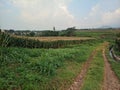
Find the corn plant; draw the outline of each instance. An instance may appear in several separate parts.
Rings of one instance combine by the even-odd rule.
[[[9,45],[10,39],[10,35],[5,33],[0,32],[0,46],[5,47],[7,47],[8,43]]]
[[[88,40],[64,40],[52,41],[48,42],[50,41],[47,42],[36,40],[25,38],[10,37],[11,40],[10,41],[8,45],[6,46],[18,47],[33,48],[58,48],[63,47],[68,45],[79,44],[83,42],[84,41],[85,42],[86,41],[90,41]]]

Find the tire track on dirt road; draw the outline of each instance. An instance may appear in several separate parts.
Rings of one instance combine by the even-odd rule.
[[[90,64],[92,60],[96,54],[96,50],[94,50],[91,55],[90,55],[88,59],[83,66],[80,73],[76,78],[73,83],[68,90],[80,90],[80,89],[82,86],[84,79],[89,68]]]
[[[115,74],[112,70],[107,58],[105,54],[105,50],[104,48],[102,53],[105,64],[104,71],[104,76],[103,89],[101,90],[120,90],[120,84],[119,80]]]

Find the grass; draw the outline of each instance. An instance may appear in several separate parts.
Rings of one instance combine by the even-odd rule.
[[[78,63],[75,61],[70,62],[72,61],[66,61],[64,64],[66,65],[62,67],[57,70],[56,74],[57,75],[53,78],[41,88],[44,90],[64,90],[68,89],[71,84],[72,84],[75,77],[80,73],[81,67],[82,66],[84,62],[80,63]]]
[[[120,81],[120,63],[114,61],[110,61],[112,68],[119,79]]]
[[[68,44],[63,47],[55,49],[50,49],[52,48],[46,49],[36,49],[35,44],[36,43],[33,39],[34,43],[27,43],[28,45],[33,44],[34,48],[34,49],[22,48],[18,48],[17,44],[15,49],[15,47],[8,47],[10,48],[4,47],[0,47],[0,90],[57,90],[64,90],[68,88],[73,82],[74,78],[80,73],[81,69],[81,67],[85,62],[91,53],[102,41],[107,40],[106,37],[110,39],[108,40],[113,40],[111,36],[115,36],[116,32],[110,32],[104,31],[106,32],[101,31],[91,32],[86,31],[84,32],[76,32],[76,36],[99,38],[99,37],[103,38],[99,40],[97,39],[96,39],[88,41],[82,41],[82,43],[78,45]],[[82,90],[100,90],[103,78],[103,59],[101,53],[101,51],[98,51],[98,52],[93,60],[84,82]],[[118,63],[110,59],[109,59],[113,70],[114,70],[120,81],[120,63]],[[51,37],[50,39],[54,40],[56,38],[56,40],[60,39],[69,40],[77,39],[81,39],[81,37],[80,38],[76,37],[61,37],[61,38]],[[48,38],[43,38],[41,37],[42,40],[49,40],[49,36]],[[56,42],[50,44],[54,46]],[[23,41],[22,45],[25,45],[24,40]],[[46,41],[44,45],[47,45]],[[0,42],[2,45],[3,43],[4,42]],[[63,44],[66,43],[67,42],[63,42]],[[49,48],[49,44],[49,43],[48,42],[48,46]],[[2,38],[1,41],[3,41]],[[7,43],[4,44],[7,45]],[[87,38],[82,38],[85,39]],[[8,41],[7,39],[6,42]]]
[[[94,58],[93,59],[93,60],[89,69],[85,78],[85,80],[83,84],[83,86],[81,90],[101,90],[102,83],[103,81],[104,67],[104,61],[101,53],[103,52],[99,51],[98,51]]]
[[[120,31],[110,30],[81,30],[83,31],[79,30],[75,32],[75,35],[79,37],[86,37],[99,38],[103,38],[101,39],[106,38],[111,38],[115,37],[115,35]]]
[[[12,47],[10,48],[0,47],[0,53],[1,51],[0,60],[0,89],[3,90],[7,89],[10,90],[16,89],[33,90],[53,90],[55,89],[62,90],[69,87],[68,86],[72,83],[72,81],[77,75],[80,72],[82,64],[86,61],[90,54],[93,50],[99,43],[100,42],[96,43],[91,42],[87,43],[88,42],[79,45],[75,45],[69,46],[65,48],[53,49],[36,49],[20,48],[16,48]]]

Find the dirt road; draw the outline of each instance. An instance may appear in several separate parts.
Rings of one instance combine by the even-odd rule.
[[[81,72],[76,78],[73,83],[68,90],[80,90],[80,89],[82,86],[83,81],[84,81],[85,76],[89,68],[90,64],[96,53],[96,50],[94,50],[86,62],[83,66]]]
[[[105,64],[104,71],[104,79],[103,90],[120,90],[120,83],[114,72],[112,70],[107,58],[105,54],[105,49],[103,49],[103,53],[102,53]]]
[[[102,85],[101,90],[120,90],[120,82],[116,75],[115,75],[114,71],[112,71],[111,67],[105,54],[105,48],[107,44],[108,43],[104,43],[102,47],[101,45],[101,51],[103,48],[102,54],[104,61],[104,74],[103,87]],[[83,85],[83,80],[84,82],[85,77],[90,66],[90,64],[95,55],[96,55],[97,51],[98,50],[94,50],[86,62],[83,66],[81,72],[76,78],[73,83],[68,90],[80,90]]]

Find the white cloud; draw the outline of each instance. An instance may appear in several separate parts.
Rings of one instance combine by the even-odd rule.
[[[60,7],[64,12],[64,14],[68,16],[73,19],[74,19],[73,15],[70,14],[66,6],[60,6]]]
[[[88,28],[99,27],[101,24],[101,19],[102,13],[103,13],[99,4],[96,4],[96,5],[92,7],[88,15],[86,16],[82,19],[81,20],[79,23],[80,23],[81,27],[82,28],[86,28],[84,27]]]
[[[74,16],[69,12],[67,7],[68,3],[72,0],[50,0],[52,1],[48,0],[10,0],[14,6],[18,8],[21,12],[21,16],[20,14],[21,20],[22,20],[26,23],[31,25],[34,26],[40,25],[44,27],[45,26],[51,27],[55,25],[56,26],[63,26],[64,28],[73,24],[74,20]]]
[[[82,27],[92,27],[90,28],[95,27],[99,27],[108,25],[109,26],[120,26],[120,8],[118,8],[112,11],[106,11],[102,10],[101,6],[97,4],[98,5],[93,6],[91,9],[91,10],[88,15],[81,20],[82,21],[78,23],[80,23]]]
[[[77,26],[78,28],[97,27],[108,25],[112,26],[114,25],[119,26],[120,22],[120,0],[114,0],[116,1],[110,0],[101,0],[94,4],[96,5],[92,6],[91,5],[91,9],[86,11],[85,11],[87,7],[89,9],[86,3],[85,7],[86,5],[86,8],[77,6],[77,7],[72,4],[74,1],[79,3],[81,1],[77,0],[2,0],[5,2],[1,2],[0,0],[0,16],[1,22],[0,20],[1,25],[5,26],[6,27],[22,29],[49,29],[53,27],[54,25],[56,28],[63,29],[72,26]],[[76,13],[77,10],[74,10],[75,9],[81,10],[78,14],[78,12]],[[12,25],[11,27],[9,24],[10,22]],[[73,15],[73,14],[76,16],[75,18]],[[85,1],[87,2],[88,1],[89,3],[89,0]],[[79,9],[82,8],[83,8],[83,10]],[[75,11],[73,13],[72,9],[73,10]],[[71,11],[69,11],[70,9]]]
[[[100,5],[98,4],[93,7],[92,8],[89,14],[90,16],[94,16],[100,14]],[[98,11],[99,11],[99,12],[98,13]]]
[[[104,14],[102,18],[103,23],[108,25],[111,24],[115,25],[119,24],[120,26],[120,8],[117,9],[111,12],[108,12],[104,13]]]

